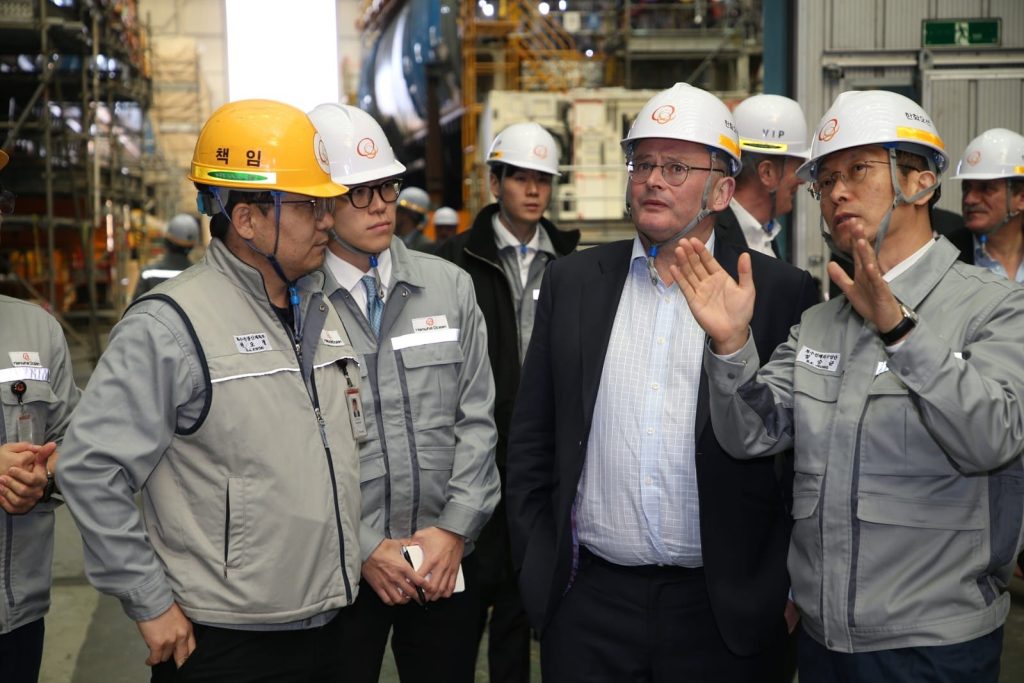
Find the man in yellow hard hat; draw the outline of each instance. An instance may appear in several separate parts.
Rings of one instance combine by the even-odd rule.
[[[359,374],[341,321],[320,290],[334,198],[347,190],[330,180],[326,150],[307,115],[291,106],[264,99],[229,103],[215,112],[199,134],[189,177],[198,187],[200,210],[212,216],[213,239],[202,261],[135,302],[113,331],[66,438],[59,480],[84,539],[87,575],[98,589],[118,598],[147,643],[154,681],[188,680],[273,681],[345,680],[338,648],[342,619],[337,612],[354,601],[359,581],[359,491],[356,434],[362,426],[361,412],[350,406],[345,387],[358,392]],[[141,490],[144,522],[132,498]]]

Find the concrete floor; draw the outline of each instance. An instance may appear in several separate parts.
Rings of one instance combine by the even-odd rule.
[[[80,537],[66,508],[60,507],[57,512],[52,606],[46,620],[46,636],[40,683],[137,683],[149,680],[149,668],[144,664],[148,652],[134,624],[123,612],[117,601],[94,590],[84,577]],[[389,652],[385,659],[380,682],[397,683],[398,678]],[[487,683],[486,656],[482,654],[476,680],[482,683]],[[538,654],[535,647],[533,681],[540,681]]]
[[[46,639],[40,683],[136,683],[149,680],[149,670],[144,663],[147,652],[134,624],[124,614],[116,600],[98,594],[86,581],[82,572],[82,551],[79,536],[66,509],[62,508],[58,512],[54,570],[55,576],[52,607],[46,622]],[[1024,581],[1015,580],[1013,587],[1013,607],[1006,625],[1000,683],[1018,683],[1024,680]],[[388,655],[380,681],[386,683],[398,682],[392,661]],[[485,657],[481,657],[476,681],[486,683]],[[534,682],[540,680],[536,648],[534,652]]]

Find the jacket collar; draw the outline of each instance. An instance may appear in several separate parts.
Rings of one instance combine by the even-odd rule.
[[[890,283],[890,287],[896,298],[910,308],[915,309],[936,286],[942,278],[958,259],[959,255],[958,249],[944,237],[939,236],[936,242],[916,263]]]
[[[235,284],[255,298],[269,301],[262,273],[258,270],[240,259],[219,239],[214,238],[207,247],[205,258],[212,268],[229,276]],[[296,286],[302,298],[306,298],[311,294],[322,289],[324,279],[322,273],[318,270],[297,279]]]
[[[466,250],[493,262],[498,262],[498,252],[492,224],[493,219],[499,208],[496,202],[483,207],[477,215],[470,229],[466,244]],[[580,238],[580,230],[560,230],[550,221],[542,217],[540,221],[540,226],[547,234],[558,256],[564,256],[572,252],[576,247]]]
[[[391,260],[391,273],[390,280],[387,284],[389,291],[397,291],[396,285],[405,284],[411,287],[421,289],[425,287],[425,280],[421,265],[413,255],[410,249],[397,236],[392,239],[389,249]],[[320,272],[323,277],[323,290],[330,297],[338,290],[343,288],[338,282],[329,268],[323,267]]]

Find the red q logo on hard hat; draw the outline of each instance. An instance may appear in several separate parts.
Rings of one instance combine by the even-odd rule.
[[[822,127],[817,138],[823,142],[827,142],[833,139],[837,133],[839,128],[839,124],[837,118],[832,118]]]
[[[546,147],[542,145],[537,145],[533,148],[532,152],[535,157],[542,159],[546,159],[548,155],[548,151]]]
[[[356,146],[356,150],[359,155],[370,159],[374,159],[378,153],[378,149],[375,142],[370,138],[362,138]]]
[[[971,166],[975,166],[980,162],[981,158],[981,154],[980,150],[974,150],[966,159],[967,164]]]
[[[31,355],[27,352],[23,352],[22,357],[23,355],[23,360],[28,361],[32,360],[31,359]]]
[[[669,122],[675,118],[675,106],[666,104],[659,107],[652,112],[651,117],[656,123],[665,124]]]

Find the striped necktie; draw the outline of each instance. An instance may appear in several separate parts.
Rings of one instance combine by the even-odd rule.
[[[383,302],[378,291],[376,279],[373,275],[365,275],[360,279],[367,293],[367,318],[373,331],[375,336],[379,338],[383,307]]]

